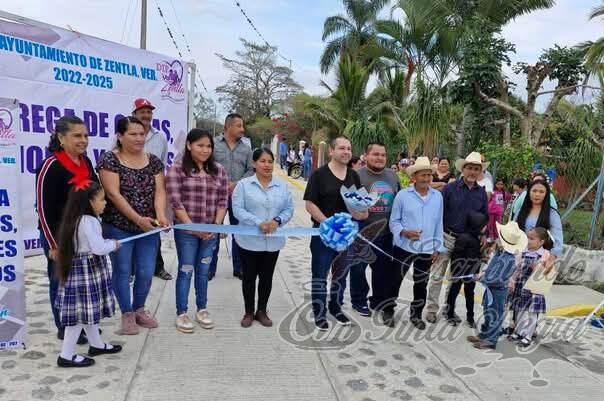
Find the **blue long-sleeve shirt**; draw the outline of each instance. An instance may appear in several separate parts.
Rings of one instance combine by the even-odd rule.
[[[467,228],[467,215],[469,211],[477,212],[488,216],[487,201],[487,196],[484,187],[476,184],[469,188],[465,183],[462,177],[456,181],[446,185],[442,192],[444,207],[443,223],[445,232],[462,233],[468,233],[478,235],[480,232],[469,232]]]
[[[487,286],[491,288],[499,288],[497,289],[507,288],[507,285],[515,269],[516,263],[516,258],[514,254],[501,250],[496,252],[494,256],[491,259],[485,270],[484,275],[480,281]]]
[[[395,198],[389,222],[390,228],[393,235],[393,244],[411,253],[431,254],[436,251],[440,252],[444,251],[443,232],[443,199],[441,193],[433,188],[429,188],[427,196],[424,200],[416,190],[414,185],[399,191]],[[412,241],[400,234],[403,229],[408,230],[421,230],[420,240],[416,241]]]
[[[235,217],[239,220],[239,224],[258,227],[262,223],[278,216],[281,220],[281,226],[285,225],[293,216],[294,208],[292,196],[287,184],[281,180],[273,178],[266,189],[258,182],[257,175],[239,180],[234,190],[232,197],[232,206]],[[238,245],[247,250],[275,252],[283,248],[286,241],[284,237],[261,236],[250,236],[234,235]]]

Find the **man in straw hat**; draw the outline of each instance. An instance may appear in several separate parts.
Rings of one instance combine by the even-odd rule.
[[[483,299],[483,311],[484,321],[477,336],[470,336],[466,339],[473,344],[474,348],[481,349],[495,349],[505,315],[505,304],[508,292],[507,285],[516,267],[516,255],[526,249],[528,242],[528,238],[515,221],[511,221],[505,225],[497,223],[499,249],[492,258],[487,267],[478,277],[485,288]]]
[[[472,232],[471,228],[467,226],[467,217],[470,212],[487,214],[487,196],[484,188],[477,184],[478,177],[486,166],[482,161],[481,156],[478,152],[472,152],[464,159],[458,159],[455,164],[457,169],[463,174],[459,179],[446,185],[442,192],[444,208],[443,218],[444,236],[444,249],[432,267],[430,281],[428,287],[428,292],[426,309],[427,311],[426,320],[431,323],[436,323],[439,306],[439,300],[442,284],[450,259],[450,253],[454,247],[456,237],[464,232],[479,236],[481,232]],[[454,314],[454,320],[461,324],[461,319]],[[446,304],[443,313],[447,311]]]
[[[432,264],[437,259],[440,252],[444,251],[443,242],[443,199],[441,193],[430,186],[432,177],[436,170],[428,158],[422,156],[417,159],[414,165],[409,166],[405,171],[415,181],[410,187],[400,190],[395,199],[390,220],[390,228],[392,232],[394,242],[393,257],[402,262],[401,268],[395,270],[396,274],[392,279],[390,298],[391,304],[388,308],[384,308],[383,317],[385,322],[392,321],[393,326],[393,314],[394,306],[402,280],[413,263],[413,300],[410,311],[410,321],[417,329],[425,330],[425,324],[422,319],[422,313],[426,300],[426,289]]]

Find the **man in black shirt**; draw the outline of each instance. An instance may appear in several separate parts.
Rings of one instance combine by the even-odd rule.
[[[318,227],[321,222],[336,213],[348,211],[340,192],[342,185],[349,187],[354,184],[358,189],[361,185],[359,177],[355,171],[348,169],[347,165],[352,156],[351,143],[347,137],[340,136],[330,142],[330,162],[318,169],[310,176],[304,196],[307,211],[311,216],[314,227]],[[319,236],[313,236],[310,246],[312,257],[312,286],[311,293],[314,318],[316,327],[323,331],[329,328],[326,317],[326,281],[332,263],[338,254],[338,252],[324,245]],[[344,287],[348,269],[333,275],[330,293],[329,311],[340,325],[349,325],[351,321],[341,312],[341,303],[337,298],[338,289]],[[362,220],[367,218],[367,212],[361,213],[350,212],[355,220]]]

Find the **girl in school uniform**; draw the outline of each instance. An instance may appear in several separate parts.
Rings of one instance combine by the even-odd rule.
[[[61,323],[65,328],[65,332],[61,352],[57,360],[58,367],[84,367],[93,365],[95,361],[90,357],[105,354],[119,353],[123,347],[106,343],[101,336],[99,326],[100,319],[113,316],[115,311],[115,303],[110,271],[107,261],[107,255],[119,247],[117,240],[107,240],[103,238],[99,215],[103,212],[106,203],[103,189],[98,183],[87,180],[77,182],[69,193],[59,233],[58,264],[57,274],[60,282],[56,303],[59,313]],[[82,329],[86,332],[89,344],[88,357],[76,354],[75,350],[78,337]]]

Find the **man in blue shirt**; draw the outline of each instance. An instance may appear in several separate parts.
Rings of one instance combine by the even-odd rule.
[[[400,285],[406,273],[413,263],[413,300],[411,304],[410,317],[411,323],[420,330],[425,330],[425,324],[422,319],[422,313],[426,299],[426,289],[428,282],[431,265],[438,257],[443,248],[443,199],[441,193],[430,186],[433,175],[436,171],[427,157],[419,157],[414,165],[407,168],[406,172],[414,181],[413,185],[403,189],[398,193],[395,199],[390,220],[390,228],[392,232],[394,244],[393,257],[402,262],[400,268],[395,270],[398,274],[392,281],[392,290],[390,297],[393,305],[398,297]],[[384,320],[388,319],[392,321],[394,316],[386,314],[393,310],[392,304],[391,309],[384,309]]]
[[[283,138],[282,142],[280,142],[278,150],[279,150],[279,154],[280,168],[283,170],[285,170],[287,166],[287,157],[289,149],[287,142]]]
[[[477,184],[477,178],[487,166],[482,160],[481,155],[477,152],[472,152],[464,159],[458,159],[455,166],[463,175],[454,182],[448,184],[442,191],[444,210],[443,218],[444,236],[444,249],[433,266],[429,283],[426,309],[427,311],[426,320],[431,323],[435,323],[437,319],[437,314],[439,307],[439,300],[442,284],[450,259],[450,253],[454,246],[456,237],[460,234],[468,233],[480,236],[480,232],[471,232],[467,226],[467,217],[469,212],[481,213],[487,216],[487,197],[484,187]],[[461,323],[461,319],[455,314],[454,319],[457,323]],[[484,236],[481,241],[484,242]],[[444,314],[447,308],[445,306]]]

